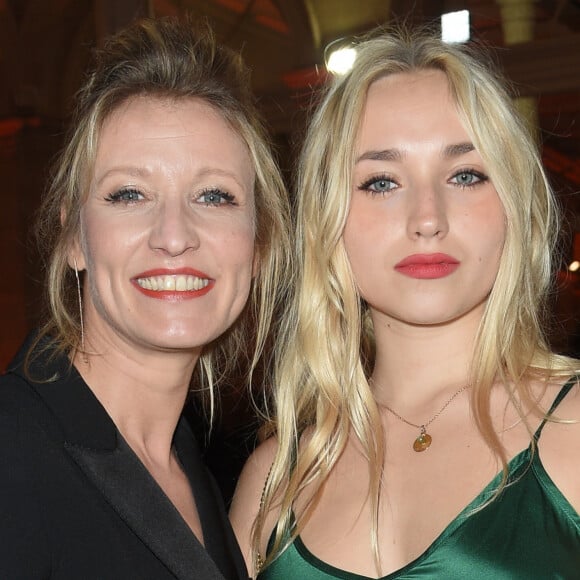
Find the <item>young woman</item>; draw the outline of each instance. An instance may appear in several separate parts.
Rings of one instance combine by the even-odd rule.
[[[285,192],[252,105],[246,73],[237,56],[216,45],[209,31],[197,31],[190,21],[141,21],[116,36],[98,54],[95,66],[80,93],[70,135],[41,212],[40,235],[47,251],[50,310],[46,323],[23,349],[0,384],[0,455],[3,468],[0,497],[3,532],[0,553],[0,577],[36,579],[245,579],[248,575],[217,490],[204,467],[190,429],[181,415],[193,381],[213,399],[213,389],[244,346],[244,356],[259,357],[288,264]]]
[[[231,517],[248,563],[261,580],[395,578],[577,578],[580,570],[580,396],[575,375],[579,364],[551,353],[542,333],[544,301],[551,282],[551,256],[557,231],[555,203],[533,141],[500,81],[469,49],[448,45],[427,34],[383,34],[359,44],[354,69],[330,87],[314,115],[303,150],[297,194],[299,281],[285,324],[274,396],[275,411],[269,438],[250,458],[239,483]]]

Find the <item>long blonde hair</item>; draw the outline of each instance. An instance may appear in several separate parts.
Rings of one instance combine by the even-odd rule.
[[[368,460],[370,476],[369,492],[373,516],[371,538],[378,570],[378,510],[385,441],[377,408],[367,380],[373,364],[373,331],[365,304],[359,298],[341,237],[349,209],[355,143],[368,90],[374,81],[392,74],[434,69],[445,73],[463,123],[484,162],[506,212],[506,237],[497,276],[481,321],[473,358],[471,384],[472,410],[479,430],[504,467],[504,486],[507,473],[507,457],[490,419],[490,391],[495,380],[503,383],[513,402],[520,401],[534,408],[534,402],[525,377],[570,373],[572,361],[551,353],[542,331],[546,297],[551,283],[552,259],[558,228],[557,208],[534,141],[516,111],[504,84],[470,48],[446,44],[429,32],[383,32],[359,43],[353,70],[330,85],[313,115],[302,151],[297,188],[297,246],[298,280],[283,330],[273,401],[274,415],[269,431],[278,439],[278,447],[264,491],[262,504],[252,532],[255,552],[264,533],[264,520],[270,509],[279,513],[276,531],[266,564],[270,563],[300,531],[315,506],[322,485],[339,458],[351,433],[359,440]],[[316,492],[293,522],[292,506],[296,496],[310,483]],[[516,385],[514,394],[506,385]],[[308,427],[308,437],[300,439]]]

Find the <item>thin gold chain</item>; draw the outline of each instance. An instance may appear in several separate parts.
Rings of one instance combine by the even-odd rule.
[[[422,424],[418,425],[406,419],[399,414],[387,405],[383,403],[378,404],[383,407],[393,415],[401,421],[417,429],[424,430],[441,415],[453,400],[470,386],[469,384],[466,384],[453,394],[445,403],[437,413],[426,422]]]
[[[274,463],[273,461],[266,476],[260,499],[259,509],[262,511],[265,503],[265,498],[267,485],[273,469]],[[256,551],[255,556],[255,560],[254,564],[257,574],[261,571],[265,563],[265,559],[259,551]]]

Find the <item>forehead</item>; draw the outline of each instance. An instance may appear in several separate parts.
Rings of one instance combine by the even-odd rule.
[[[217,134],[221,137],[225,137],[230,141],[237,141],[239,145],[247,151],[247,146],[240,134],[226,118],[225,114],[205,100],[195,97],[182,97],[176,98],[148,95],[140,95],[128,99],[119,104],[105,116],[101,124],[99,140],[119,134],[121,130],[136,132],[145,136],[158,134],[161,139],[165,136],[171,137],[188,136],[197,133],[193,130],[196,126],[200,135],[208,132]]]
[[[424,71],[397,73],[380,78],[371,84],[368,91],[359,128],[358,142],[359,147],[365,145],[382,145],[397,146],[392,140],[403,140],[410,143],[421,142],[437,137],[446,140],[469,140],[450,89],[447,77],[441,70],[425,70]]]
[[[152,96],[140,96],[128,99],[113,110],[103,121],[97,143],[94,168],[94,173],[98,173],[107,165],[125,163],[132,165],[144,165],[189,163],[193,167],[205,166],[226,169],[237,174],[240,179],[254,183],[254,165],[246,142],[217,108],[198,98],[163,98]]]
[[[449,103],[453,102],[449,88],[449,82],[447,76],[443,71],[435,69],[426,69],[414,71],[393,73],[383,76],[372,82],[367,93],[366,103],[372,102],[378,99],[388,97],[393,104],[397,103],[402,106],[410,101],[414,102],[427,94],[432,97],[429,101],[441,99]]]

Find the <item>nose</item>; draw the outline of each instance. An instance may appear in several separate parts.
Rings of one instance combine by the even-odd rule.
[[[199,233],[194,222],[196,216],[177,200],[167,200],[158,207],[155,213],[153,225],[150,234],[149,244],[152,249],[159,250],[164,252],[171,256],[178,256],[191,249],[198,249],[200,241]]]
[[[446,201],[443,193],[437,190],[437,188],[431,185],[424,184],[413,191],[409,197],[409,205],[407,229],[408,235],[413,239],[438,237],[436,238],[441,238],[445,237],[449,229]]]

